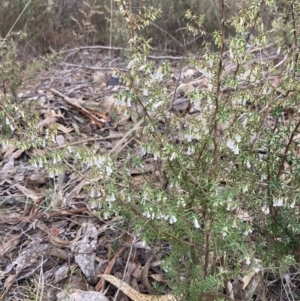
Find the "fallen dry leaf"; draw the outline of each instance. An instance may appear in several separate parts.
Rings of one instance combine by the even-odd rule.
[[[254,270],[252,270],[249,274],[245,275],[242,280],[243,281],[243,285],[242,289],[245,290],[250,282],[254,276],[256,274]]]
[[[21,236],[20,234],[14,234],[16,235],[12,235],[9,239],[6,240],[6,238],[0,245],[0,257],[4,256],[7,252],[11,251],[14,247],[16,247],[19,242],[19,240]]]
[[[65,144],[65,137],[62,135],[58,135],[55,137],[56,143],[60,146],[66,145]]]
[[[52,116],[50,116],[46,118],[38,123],[36,126],[37,130],[39,128],[44,128],[42,127],[46,126],[56,123],[56,122],[58,119],[59,118]]]
[[[15,151],[17,147],[14,145],[3,145],[0,150],[0,153],[3,154],[3,158],[6,158],[7,157]]]
[[[139,263],[135,270],[133,271],[132,276],[139,281],[141,280],[142,274],[142,265]]]
[[[35,186],[37,186],[45,184],[48,182],[49,178],[47,175],[48,174],[40,173],[35,173],[37,174],[32,174],[28,177],[27,182],[27,184],[34,187]]]
[[[0,178],[4,179],[9,172],[11,172],[14,167],[14,158],[13,154],[11,154],[9,159],[7,163],[5,163],[0,171],[1,176],[0,177]]]
[[[110,273],[115,263],[117,258],[122,254],[125,249],[125,247],[122,247],[115,255],[109,263],[106,268],[104,272],[105,273],[107,274]],[[100,291],[104,285],[105,281],[105,279],[103,276],[102,279],[99,280],[95,288],[96,291]]]
[[[74,129],[70,127],[67,127],[61,124],[58,124],[57,126],[58,130],[59,130],[65,134],[67,134],[73,131],[74,131]]]
[[[157,282],[166,282],[166,277],[164,275],[160,274],[152,274],[149,276]]]
[[[96,111],[90,110],[89,110],[85,108],[79,104],[78,99],[68,97],[56,90],[52,88],[48,90],[56,95],[60,96],[63,99],[69,104],[74,107],[83,114],[88,117],[91,121],[91,123],[95,124],[100,128],[102,127],[103,123],[103,122],[110,121],[110,117],[109,119],[106,115]],[[97,118],[100,117],[101,119]]]
[[[142,294],[138,292],[131,287],[126,283],[120,279],[119,279],[114,276],[105,274],[102,274],[97,276],[103,278],[107,281],[119,288],[123,293],[129,297],[134,301],[178,301],[173,294],[161,295],[148,295]]]
[[[37,201],[44,197],[44,193],[38,193],[33,190],[27,188],[19,184],[15,184],[15,187],[19,189],[25,196],[33,200],[33,201]]]

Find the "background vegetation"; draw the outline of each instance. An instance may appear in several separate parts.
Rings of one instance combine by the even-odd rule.
[[[50,49],[58,51],[65,47],[73,47],[77,45],[106,45],[118,47],[123,47],[127,45],[126,22],[121,16],[116,2],[111,0],[88,0],[84,1],[74,0],[45,0],[17,1],[8,0],[0,2],[0,36],[5,37],[12,28],[14,32],[21,31],[28,34],[22,45],[22,51],[23,55],[37,56],[41,54],[49,53]],[[182,0],[178,1],[168,0],[164,1],[152,0],[133,0],[129,2],[133,13],[143,6],[152,6],[162,11],[161,16],[143,30],[144,39],[153,38],[151,45],[155,51],[163,53],[169,52],[182,54],[187,49],[201,50],[201,46],[204,37],[201,35],[183,40],[187,33],[186,27],[187,21],[185,14],[186,10],[191,10],[195,15],[204,16],[203,29],[206,33],[205,40],[213,41],[213,32],[219,30],[222,19],[219,0]],[[290,27],[289,26],[292,16],[289,12],[290,6],[289,1],[278,0],[273,2],[267,9],[263,6],[261,11],[262,21],[265,27],[277,40],[284,39],[286,43],[290,43],[289,38]],[[249,1],[238,1],[230,0],[226,2],[225,12],[226,20],[238,13],[240,9],[247,8]],[[235,30],[233,27],[227,27],[226,35],[234,34]]]

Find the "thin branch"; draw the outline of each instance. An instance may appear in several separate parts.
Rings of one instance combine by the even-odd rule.
[[[294,11],[294,1],[292,1],[291,4],[291,12],[292,18],[293,30],[294,44],[294,48],[296,49],[298,48],[298,44],[297,40],[298,40],[297,34],[296,23]],[[298,51],[296,51],[295,54],[294,58],[295,66],[297,66],[298,57],[299,55]],[[297,70],[297,68],[293,68],[293,78],[295,78]]]
[[[293,141],[293,139],[300,125],[300,120],[299,120],[295,127],[293,131],[285,148],[284,154],[281,160],[278,171],[276,177],[276,179],[279,179],[280,175],[281,176],[287,156],[287,154],[291,145]]]
[[[221,13],[222,17],[221,30],[221,44],[220,53],[219,66],[217,74],[217,82],[215,102],[215,108],[213,116],[213,123],[214,121],[213,130],[213,142],[214,146],[213,157],[214,178],[216,178],[217,174],[218,164],[219,160],[218,155],[217,128],[218,124],[219,100],[221,93],[221,78],[223,66],[223,58],[225,47],[225,0],[222,0],[221,5]]]

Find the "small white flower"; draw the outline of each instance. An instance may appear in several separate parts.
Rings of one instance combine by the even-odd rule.
[[[75,159],[78,160],[82,159],[81,158],[81,157],[80,153],[76,153],[75,155]]]
[[[197,99],[195,99],[194,102],[194,109],[196,110],[200,110],[201,108],[201,99],[199,98]]]
[[[53,159],[53,164],[57,164],[57,160],[55,156]]]
[[[281,51],[281,45],[277,50],[277,55],[279,55]]]
[[[153,133],[154,133],[156,129],[155,128],[152,124],[149,126],[149,131]]]
[[[148,96],[148,89],[144,88],[143,91],[143,96]]]
[[[144,211],[145,215],[143,214],[146,218],[151,218],[153,220],[155,216],[155,214],[151,208],[149,209],[151,210],[147,210],[145,213]]]
[[[247,236],[253,232],[254,231],[250,228],[246,230],[242,233],[244,234],[242,235]]]
[[[275,207],[279,207],[283,206],[283,200],[284,199],[281,198],[273,200],[273,206]]]
[[[163,103],[163,101],[160,101],[156,103],[153,105],[154,110],[155,109],[156,109],[160,107]]]
[[[234,220],[232,226],[230,227],[234,228],[238,228],[236,221],[237,220]]]
[[[164,219],[166,222],[169,218],[169,216],[164,214],[160,213],[159,217],[160,219]]]
[[[49,131],[50,130],[46,129],[45,134],[45,140],[48,140],[49,138]]]
[[[186,207],[186,203],[182,198],[181,200],[177,201],[177,207],[182,207],[180,206],[185,207]]]
[[[68,148],[68,153],[73,153],[74,152],[74,148],[72,146],[68,146],[67,150]]]
[[[128,63],[127,68],[128,69],[130,69],[135,66],[138,61],[139,63],[139,58],[135,58],[133,59]]]
[[[106,161],[104,157],[100,156],[98,156],[98,157],[94,159],[95,164],[99,167],[103,167],[102,166],[105,162]]]
[[[153,99],[151,98],[146,100],[147,105],[148,105],[153,103]]]
[[[234,105],[235,104],[245,105],[246,104],[246,100],[244,99],[237,99],[234,101]]]
[[[194,153],[194,149],[193,148],[189,146],[186,153],[188,155],[192,155]]]
[[[234,58],[234,56],[232,48],[229,48],[229,58],[232,59]]]
[[[251,261],[251,259],[248,255],[246,258],[245,256],[245,263],[246,265],[250,265]]]
[[[194,133],[194,136],[193,136],[195,140],[196,140],[200,141],[202,137],[202,135],[201,137],[202,132],[198,131],[200,132]],[[205,135],[209,134],[208,133],[208,132],[207,128],[203,130],[203,133]]]
[[[173,214],[171,217],[170,215],[169,222],[171,224],[172,224],[176,222],[177,220],[177,219]]]
[[[158,81],[160,81],[158,82],[162,81],[163,77],[163,75],[160,67],[156,72],[153,78]]]
[[[163,215],[164,220],[166,221],[170,218],[169,217],[168,215]]]
[[[246,161],[246,166],[248,169],[252,166],[251,165],[249,161]]]
[[[254,268],[255,273],[259,273],[261,270],[261,268],[257,267]]]
[[[143,216],[147,217],[145,218],[150,218],[151,216],[149,211],[147,211],[143,213]]]
[[[40,158],[39,163],[39,167],[38,165],[39,168],[43,168],[43,162]]]
[[[170,158],[170,161],[173,161],[177,156],[178,155],[174,152],[173,152]]]
[[[100,203],[96,200],[94,199],[90,201],[90,208],[94,210],[95,209],[100,209],[102,208],[102,204],[101,203],[99,204]]]
[[[267,215],[269,214],[269,207],[267,206],[263,206],[262,208],[262,212]]]
[[[148,199],[148,197],[146,193],[144,193],[141,201],[141,204],[145,204]]]
[[[263,181],[267,179],[267,176],[264,174],[262,174],[261,177],[261,181]]]
[[[228,229],[229,228],[225,227],[222,229],[222,237],[225,238],[228,234],[227,235]]]
[[[247,117],[243,119],[245,120],[242,121],[242,126],[245,128],[246,127],[248,122],[248,118]]]
[[[244,193],[248,192],[248,185],[246,185],[242,187],[243,194]]]
[[[230,140],[227,140],[226,145],[235,155],[239,154],[239,148],[235,141],[231,140],[233,139],[228,139]]]
[[[101,197],[102,196],[101,191],[98,191],[97,193],[97,197]]]
[[[130,96],[127,100],[127,107],[131,107],[132,106],[131,103],[131,99]]]
[[[147,151],[143,146],[140,150],[140,156],[143,156],[147,154]]]
[[[124,95],[122,98],[122,99],[119,100],[117,104],[120,106],[124,106],[125,105],[125,101],[126,99]]]
[[[290,205],[289,207],[293,209],[294,207],[295,209],[295,201],[293,201]]]
[[[86,163],[87,163],[87,167],[93,166],[93,162],[92,159],[88,159]]]
[[[104,220],[107,220],[110,216],[111,215],[107,212],[104,212],[103,216]]]
[[[106,200],[108,202],[114,202],[116,199],[114,193],[112,195],[107,197]]]
[[[188,141],[186,142],[191,142],[192,140],[192,134],[191,133],[187,133],[186,135],[185,133],[185,139]]]
[[[140,86],[140,78],[138,77],[136,77],[134,83],[134,84],[136,87]]]
[[[93,198],[95,197],[95,192],[93,188],[90,192],[90,197]]]
[[[200,226],[197,219],[195,217],[194,219],[194,227],[197,229],[201,228],[200,227]]]
[[[106,173],[109,177],[111,175],[113,171],[111,167],[112,166],[106,166]]]
[[[131,202],[131,196],[128,196],[127,201],[128,203]]]
[[[146,68],[146,64],[142,65],[139,69],[139,71],[141,71],[145,69]]]
[[[235,137],[235,141],[238,143],[242,142],[241,141],[241,136],[240,135],[236,135]]]

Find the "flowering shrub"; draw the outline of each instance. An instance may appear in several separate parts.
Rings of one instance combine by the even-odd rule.
[[[222,287],[225,282],[236,276],[242,277],[249,272],[261,273],[276,266],[286,266],[294,262],[292,254],[296,254],[299,244],[296,238],[300,230],[298,221],[299,159],[297,142],[299,124],[295,112],[286,117],[288,111],[297,112],[299,64],[296,53],[284,45],[272,47],[280,60],[276,62],[260,54],[269,42],[261,17],[261,9],[270,9],[274,2],[253,1],[225,23],[221,24],[220,31],[214,33],[215,47],[219,48],[219,52],[211,52],[211,45],[203,44],[204,56],[196,58],[187,54],[185,61],[193,65],[206,81],[205,87],[195,89],[187,95],[192,105],[195,114],[184,115],[171,112],[170,107],[175,100],[167,92],[165,82],[170,70],[168,63],[157,65],[146,59],[150,49],[150,41],[144,41],[138,32],[160,13],[152,8],[134,16],[123,0],[118,0],[121,10],[128,23],[130,35],[131,59],[127,66],[128,73],[121,78],[128,90],[118,98],[128,106],[136,106],[144,123],[142,131],[141,147],[139,152],[130,154],[115,178],[118,163],[114,161],[113,173],[107,181],[108,195],[113,193],[117,201],[108,207],[112,215],[117,212],[134,219],[133,226],[146,242],[162,240],[171,244],[173,250],[164,260],[164,268],[174,283],[174,287],[184,291],[188,300],[197,300],[199,293]],[[146,176],[137,189],[129,170],[133,168],[145,168],[142,161],[149,157],[159,170],[156,178]],[[203,18],[194,17],[188,10],[186,17],[191,21],[185,34],[204,35],[202,28]],[[237,35],[226,38],[226,29],[233,27]],[[297,46],[298,29],[295,22],[294,42]],[[293,14],[298,17],[300,8],[293,6]],[[220,8],[223,14],[225,2],[221,1]],[[218,267],[216,260],[222,262]]]

